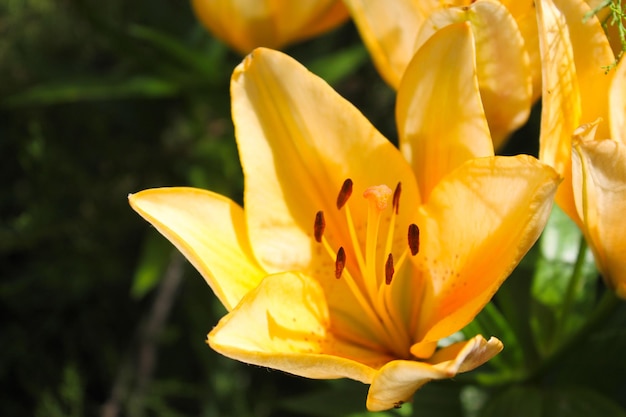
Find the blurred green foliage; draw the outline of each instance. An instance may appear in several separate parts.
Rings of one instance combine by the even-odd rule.
[[[0,3],[0,143],[2,190],[0,197],[0,334],[2,339],[0,408],[6,416],[289,416],[365,416],[366,386],[352,381],[312,381],[242,364],[219,356],[204,343],[204,337],[225,312],[202,279],[161,236],[129,208],[126,194],[151,187],[185,185],[211,189],[241,202],[243,182],[231,125],[228,82],[230,74],[241,58],[213,38],[196,22],[186,1],[6,0]],[[505,351],[476,372],[448,381],[429,384],[416,395],[414,403],[378,416],[555,416],[624,415],[625,396],[623,348],[626,344],[626,310],[606,294],[588,255],[579,255],[580,235],[563,214],[555,211],[543,237],[488,306],[464,332],[498,336],[505,342]],[[395,139],[394,94],[377,75],[353,26],[349,24],[329,34],[286,51],[329,82],[364,113],[388,138]],[[528,124],[514,136],[501,153],[536,153],[538,121],[536,108]]]
[[[322,385],[241,364],[216,355],[203,339],[224,312],[208,287],[190,266],[182,264],[172,248],[127,205],[126,194],[155,186],[184,185],[208,188],[241,201],[243,183],[230,118],[229,77],[241,58],[213,38],[197,23],[187,2],[64,0],[7,0],[0,3],[0,143],[2,188],[0,210],[0,333],[2,339],[0,409],[8,416],[149,415],[262,416],[290,414],[279,405],[285,398]],[[393,95],[378,78],[354,29],[349,25],[325,37],[289,51],[353,99],[368,85],[366,96],[376,95],[376,106],[363,110],[384,129],[393,129]],[[182,276],[182,280],[165,287],[167,273]],[[364,411],[363,391],[354,402],[354,409]],[[169,301],[171,309],[154,313]]]

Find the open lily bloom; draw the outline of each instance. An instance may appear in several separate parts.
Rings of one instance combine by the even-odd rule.
[[[214,350],[237,360],[311,378],[351,378],[371,385],[366,406],[371,410],[385,410],[409,400],[417,389],[430,380],[448,378],[483,364],[503,348],[499,340],[476,337],[444,347],[438,341],[462,329],[480,311],[538,237],[546,221],[559,178],[553,169],[528,156],[494,157],[475,76],[473,43],[469,26],[463,22],[440,31],[426,43],[399,92],[397,114],[402,152],[393,146],[358,111],[323,82],[285,54],[257,48],[234,72],[231,85],[233,119],[245,178],[244,210],[226,198],[207,191],[185,188],[150,189],[130,196],[130,205],[177,246],[198,269],[229,312],[208,335],[208,342]]]
[[[310,38],[319,35],[336,27],[348,19],[348,13],[342,2],[337,0],[300,0],[296,1],[286,0],[273,1],[265,0],[192,0],[192,5],[197,17],[206,28],[217,37],[242,54],[246,54],[256,47],[262,46],[273,48],[280,48],[288,44]]]
[[[394,88],[398,87],[409,63],[418,49],[438,30],[448,25],[466,21],[470,23],[474,37],[479,85],[484,108],[494,144],[498,148],[512,132],[526,122],[530,111],[533,95],[532,69],[521,28],[536,36],[536,27],[525,22],[535,22],[532,1],[513,3],[512,9],[518,16],[513,15],[506,6],[506,2],[491,0],[465,1],[461,0],[442,6],[441,1],[405,0],[394,0],[382,2],[369,2],[361,0],[347,0],[346,3],[376,66],[384,79]],[[515,18],[521,19],[519,25]]]
[[[607,40],[598,23],[592,19],[583,24],[575,35],[566,28],[562,12],[549,0],[537,2],[544,60],[544,91],[540,151],[540,158],[555,167],[565,178],[557,193],[556,201],[581,229],[593,253],[598,268],[607,284],[622,298],[626,298],[626,244],[623,218],[626,207],[626,67],[623,60],[614,72],[605,73],[603,68],[611,64],[614,58]],[[578,7],[580,17],[588,11],[588,7]]]

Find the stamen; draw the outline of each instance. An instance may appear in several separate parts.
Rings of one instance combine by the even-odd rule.
[[[336,279],[340,279],[343,271],[345,267],[346,258],[345,251],[343,247],[340,247],[337,253],[337,255],[335,263],[335,275]]]
[[[395,270],[394,268],[393,257],[391,253],[389,253],[385,266],[385,282],[388,286],[391,283]]]
[[[396,215],[400,214],[399,213],[399,204],[402,187],[401,186],[401,182],[398,182],[398,183],[394,191],[393,198],[393,207]]]
[[[408,230],[408,244],[412,255],[415,256],[419,251],[419,238],[420,232],[418,226],[414,224],[410,224]]]
[[[325,220],[324,216],[323,211],[318,211],[316,214],[314,224],[314,234],[315,240],[319,243],[321,243],[326,224],[325,225]]]
[[[352,193],[353,187],[353,181],[349,178],[344,181],[344,182],[338,195],[336,203],[337,209],[341,209],[346,203],[350,197]]]

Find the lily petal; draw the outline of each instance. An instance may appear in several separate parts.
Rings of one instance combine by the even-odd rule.
[[[418,189],[410,168],[398,150],[373,127],[361,113],[322,80],[309,72],[293,59],[279,52],[260,48],[254,51],[234,72],[231,85],[234,120],[238,145],[246,182],[244,195],[250,240],[257,259],[269,271],[303,270],[313,265],[313,257],[318,248],[313,243],[313,221],[317,211],[322,210],[326,216],[327,232],[336,231],[327,237],[336,247],[351,242],[344,217],[335,206],[337,195],[346,179],[351,178],[355,185],[355,193],[362,193],[368,186],[385,184],[391,187],[402,181],[402,203],[407,207],[416,207],[419,203]],[[357,230],[367,220],[367,204],[352,204]],[[408,210],[401,210],[399,224],[408,224]]]
[[[626,213],[626,145],[606,138],[605,140],[576,141],[573,150],[573,170],[572,174],[576,207],[583,222],[583,231],[592,250],[599,269],[608,286],[616,291],[621,298],[626,298],[626,246],[624,220],[624,213]]]
[[[136,211],[177,247],[203,277],[227,310],[231,310],[247,292],[255,288],[266,274],[254,259],[247,237],[243,209],[225,197],[205,190],[179,187],[151,189],[129,195],[129,201],[132,207]]]
[[[375,65],[384,80],[391,86],[397,89],[407,66],[415,52],[415,37],[427,16],[440,5],[438,0],[406,0],[378,2],[359,0],[343,0],[348,7],[359,32],[373,59]]]
[[[538,26],[543,67],[543,102],[541,120],[540,147],[540,160],[551,165],[565,178],[556,195],[556,201],[563,210],[580,225],[576,212],[571,182],[571,140],[573,132],[583,123],[590,123],[600,118],[607,119],[608,94],[611,77],[605,74],[603,68],[615,61],[610,46],[595,16],[585,20],[585,15],[590,10],[584,0],[567,1],[561,0],[537,0]],[[598,134],[602,137],[608,137],[608,124],[603,123],[598,126]]]
[[[541,70],[542,66],[540,53],[535,6],[534,0],[499,0],[509,11],[513,16],[517,23],[521,34],[524,40],[524,45],[528,54],[533,88],[532,102],[535,102],[541,95]]]
[[[408,67],[398,92],[396,115],[401,150],[411,165],[416,176],[422,197],[425,201],[440,179],[469,159],[493,155],[493,146],[481,101],[476,73],[475,50],[472,32],[468,23],[460,23],[447,26],[435,33],[418,51]]]
[[[479,335],[466,342],[460,342],[442,349],[432,356],[431,363],[413,361],[397,360],[384,365],[375,376],[369,391],[367,401],[367,408],[371,411],[380,411],[399,406],[411,399],[416,390],[431,380],[451,378],[458,373],[472,370],[486,362],[502,350],[502,343],[497,339],[491,337],[488,341]]]
[[[287,44],[323,33],[337,26],[347,20],[349,14],[341,1],[331,0],[269,1],[265,0],[192,0],[193,9],[200,22],[216,36],[244,55],[259,46],[279,48]]]
[[[208,336],[208,342],[213,349],[226,356],[246,363],[273,368],[304,377],[322,379],[332,379],[346,377],[366,383],[370,383],[376,371],[369,365],[379,366],[390,358],[364,349],[349,345],[334,337],[330,329],[330,317],[323,290],[315,280],[301,274],[291,273],[285,273],[269,276],[255,289],[249,293],[237,307],[220,321]]]
[[[609,108],[611,109],[610,118],[610,138],[620,142],[626,144],[626,60],[621,60],[617,66],[616,70],[609,93]]]
[[[564,181],[557,192],[556,201],[566,214],[573,219],[577,218],[573,197],[571,183],[571,138],[574,131],[581,123],[581,106],[579,85],[572,47],[565,17],[554,4],[551,0],[537,0],[538,26],[542,63],[542,111],[541,115],[539,160],[554,167],[558,173],[564,177]]]
[[[591,9],[585,0],[553,0],[556,6],[564,16],[567,22],[569,40],[571,41],[580,94],[581,112],[581,123],[590,123],[601,117],[605,121],[609,119],[609,109],[607,94],[614,75],[613,71],[606,70],[616,61],[610,43],[598,18],[594,14],[590,15]],[[598,126],[598,136],[604,138],[609,137],[609,125],[605,122]]]
[[[528,56],[522,35],[514,18],[500,2],[488,0],[474,2],[470,7],[452,7],[439,9],[432,13],[422,26],[416,41],[415,51],[440,28],[452,24],[466,21],[470,23],[475,42],[477,78],[482,102],[495,148],[499,147],[513,131],[526,122],[530,112],[532,89],[531,75]]]
[[[566,20],[551,0],[539,0],[536,2],[538,17],[538,28],[543,66],[542,77],[543,85],[540,142],[540,160],[552,166],[562,175],[568,170],[568,163],[571,151],[571,135],[580,124],[581,114],[580,94],[573,51],[571,46]]]
[[[552,199],[560,179],[554,169],[525,154],[512,157],[496,157],[476,159],[466,163],[441,181],[434,190],[429,201],[422,209],[423,218],[418,224],[422,231],[420,253],[414,259],[423,272],[427,286],[421,308],[421,312],[428,312],[421,317],[417,340],[425,342],[435,341],[454,333],[469,323],[490,299],[498,288],[534,243],[543,229],[552,205]]]

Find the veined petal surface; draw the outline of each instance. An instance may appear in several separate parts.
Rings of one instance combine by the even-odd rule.
[[[626,298],[626,240],[623,236],[626,232],[626,223],[624,217],[626,210],[626,145],[610,139],[598,140],[576,141],[573,150],[573,170],[572,174],[576,207],[582,220],[584,234],[593,252],[597,265],[609,287],[615,290],[621,298]]]
[[[595,15],[591,14],[591,9],[585,0],[553,0],[556,6],[566,19],[568,31],[568,37],[571,42],[580,95],[581,115],[580,123],[590,123],[600,118],[606,121],[598,125],[598,135],[602,138],[609,138],[609,110],[607,96],[614,72],[606,69],[616,61],[608,39],[602,27],[601,23]]]
[[[243,209],[225,197],[205,190],[179,187],[146,190],[129,196],[129,202],[133,208],[176,246],[205,279],[227,310],[231,310],[241,299],[244,295],[257,286],[266,273],[254,259],[247,236]]]
[[[433,12],[422,26],[417,38],[415,51],[437,31],[448,25],[463,22],[469,22],[475,43],[476,67],[480,96],[488,123],[495,148],[499,148],[512,132],[526,122],[530,112],[532,92],[532,81],[528,54],[526,50],[524,40],[515,20],[505,6],[494,0],[480,0],[467,7],[455,7],[441,8]]]
[[[626,60],[621,60],[617,66],[615,74],[609,92],[610,123],[610,138],[620,142],[626,145],[626,64]]]
[[[469,23],[464,22],[447,26],[436,32],[419,50],[411,62],[398,92],[396,108],[396,117],[402,152],[411,165],[417,179],[422,198],[426,201],[432,189],[443,177],[469,159],[493,155],[493,146],[481,101],[476,72],[474,40]]]
[[[317,249],[313,244],[313,221],[318,210],[325,213],[329,241],[337,246],[351,242],[345,220],[335,205],[338,193],[347,177],[354,181],[355,198],[370,186],[384,184],[392,188],[401,181],[403,205],[415,208],[419,203],[418,189],[410,167],[396,148],[375,129],[363,115],[322,80],[312,74],[293,59],[279,52],[261,48],[254,51],[234,72],[231,84],[232,109],[241,161],[246,179],[244,197],[249,235],[255,255],[265,269],[275,272],[306,269],[314,266],[313,258]],[[356,230],[366,229],[364,223],[367,219],[367,204],[352,204]],[[408,224],[409,210],[401,210],[399,224]]]
[[[543,229],[552,205],[552,198],[559,182],[559,177],[553,169],[526,155],[520,155],[513,157],[495,157],[470,160],[441,181],[433,191],[427,204],[421,208],[422,219],[418,221],[421,231],[421,250],[414,260],[426,278],[427,288],[422,301],[420,323],[416,340],[435,341],[454,333],[470,322],[489,300],[534,243]]]
[[[221,320],[208,336],[208,342],[213,349],[228,357],[248,363],[280,370],[293,374],[310,378],[331,379],[346,377],[366,383],[370,383],[377,367],[388,361],[388,357],[344,343],[331,333],[328,307],[325,300],[324,292],[317,281],[301,274],[291,273],[283,273],[269,276],[254,290],[249,293],[237,307]]]

